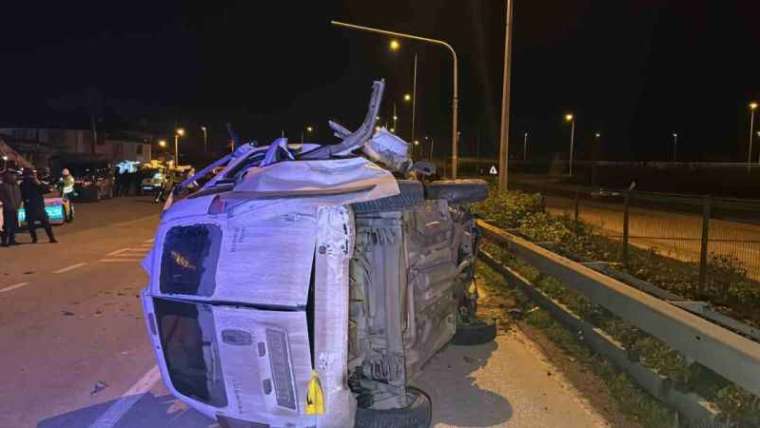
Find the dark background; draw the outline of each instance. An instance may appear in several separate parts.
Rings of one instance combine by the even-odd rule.
[[[449,40],[460,56],[460,102],[463,156],[495,156],[497,150],[504,34],[504,2],[495,0],[337,1],[247,1],[231,2],[14,2],[0,6],[0,126],[50,126],[89,127],[89,112],[94,111],[104,129],[141,129],[169,135],[175,124],[186,127],[190,144],[200,145],[202,123],[210,128],[210,144],[221,150],[226,139],[224,123],[230,120],[244,137],[266,142],[284,132],[295,140],[307,124],[314,126],[321,140],[330,141],[325,122],[334,118],[354,128],[364,115],[372,79],[386,77],[388,85],[382,116],[390,118],[393,100],[398,101],[400,135],[409,136],[410,106],[401,101],[404,92],[411,92],[412,56],[419,53],[417,137],[434,136],[438,155],[448,154],[450,131],[451,61],[446,49],[402,40],[401,51],[390,53],[387,38],[331,27],[330,18]],[[531,157],[567,152],[568,128],[561,118],[568,111],[577,116],[577,158],[590,158],[593,132],[601,132],[600,159],[670,159],[673,130],[679,132],[679,158],[694,160],[741,160],[747,158],[748,101],[759,96],[760,1],[656,0],[516,0],[512,91],[512,155],[522,156],[522,133],[528,131]]]

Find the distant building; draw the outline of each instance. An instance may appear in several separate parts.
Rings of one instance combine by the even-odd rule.
[[[0,128],[0,137],[11,147],[37,167],[46,167],[51,165],[51,161],[55,158],[65,158],[76,157],[80,159],[88,159],[99,160],[114,163],[124,160],[148,162],[152,159],[151,146],[152,136],[148,134],[132,132],[125,132],[103,133],[94,141],[92,130],[86,129],[26,128]]]

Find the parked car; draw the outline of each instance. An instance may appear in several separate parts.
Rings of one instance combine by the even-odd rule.
[[[70,163],[66,165],[75,179],[75,201],[90,202],[96,202],[105,199],[109,199],[113,197],[114,191],[114,182],[113,169],[105,162],[81,162],[77,163]]]
[[[388,132],[373,132],[384,83],[376,81],[365,123],[354,133],[336,124],[330,125],[343,142],[331,145],[289,145],[284,138],[264,147],[244,146],[198,173],[219,172],[201,188],[185,198],[179,185],[162,216],[153,249],[144,262],[150,281],[142,293],[146,324],[164,381],[173,395],[226,426],[317,427],[427,427],[431,422],[431,402],[427,394],[409,383],[433,355],[450,342],[463,345],[485,343],[495,337],[495,325],[475,317],[477,293],[473,281],[479,234],[467,205],[487,197],[487,184],[480,180],[452,180],[424,183],[413,177],[422,170],[408,158],[408,144]]]
[[[141,172],[141,187],[140,189],[142,194],[152,194],[161,189],[162,189],[166,180],[165,172],[159,169],[147,169],[142,171]]]
[[[45,197],[44,201],[45,203],[45,210],[48,215],[49,220],[52,225],[59,225],[65,223],[66,213],[68,209],[74,209],[70,206],[60,197]],[[23,207],[19,211],[19,215],[18,219],[21,226],[26,226],[26,213]]]

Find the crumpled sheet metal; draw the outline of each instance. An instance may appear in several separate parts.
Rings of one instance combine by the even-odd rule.
[[[241,182],[237,184],[228,197],[246,199],[298,197],[307,198],[318,198],[321,205],[343,205],[369,201],[399,194],[398,184],[392,174],[364,158],[354,158],[306,161],[289,161],[281,162],[264,167],[251,168]]]

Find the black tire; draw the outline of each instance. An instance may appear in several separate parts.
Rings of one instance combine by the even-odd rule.
[[[445,199],[451,204],[473,203],[482,201],[486,199],[489,191],[487,182],[479,179],[463,179],[461,180],[445,180],[435,181],[428,184],[426,190],[426,195],[427,199]]]
[[[400,194],[372,201],[357,203],[352,205],[355,213],[359,214],[392,211],[400,211],[424,201],[424,189],[421,182],[414,180],[398,180],[397,182],[400,190]]]
[[[469,346],[485,344],[494,340],[497,332],[496,323],[492,320],[485,321],[481,320],[477,320],[472,323],[459,323],[455,334],[451,342],[453,345],[464,346]]]
[[[423,391],[414,387],[406,386],[407,394],[413,397],[410,405],[404,408],[394,409],[386,409],[382,410],[367,408],[357,408],[355,419],[355,428],[426,428],[430,427],[432,419],[432,403],[430,397]]]

